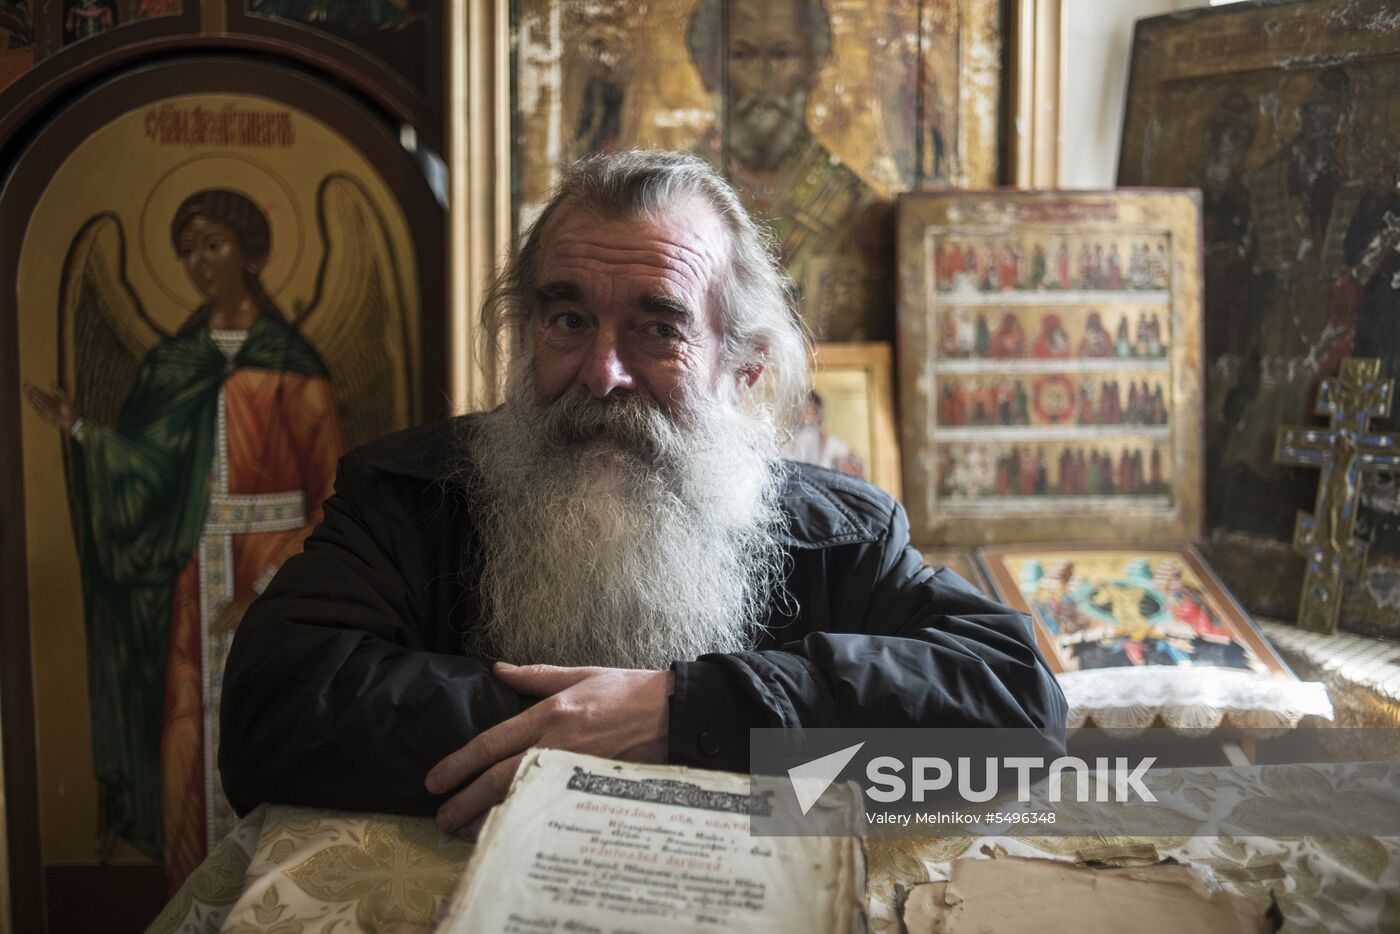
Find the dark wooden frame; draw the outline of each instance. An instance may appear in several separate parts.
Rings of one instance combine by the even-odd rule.
[[[45,106],[62,95],[80,89],[84,83],[144,61],[196,50],[245,50],[300,63],[346,83],[394,121],[413,125],[427,145],[439,153],[445,152],[448,118],[447,98],[450,43],[445,21],[446,3],[430,2],[429,35],[439,37],[437,69],[430,70],[430,86],[425,96],[378,58],[361,48],[315,29],[248,14],[242,9],[247,0],[183,0],[181,13],[122,25],[68,46],[61,46],[61,0],[38,0],[34,16],[36,64],[0,93],[0,149]]]
[[[43,127],[0,189],[0,274],[10,286],[0,293],[0,370],[9,386],[0,398],[0,449],[20,451],[22,398],[19,389],[19,313],[15,288],[24,230],[38,200],[68,154],[95,128],[111,118],[113,98],[128,108],[138,101],[156,101],[175,93],[248,93],[264,95],[311,113],[359,147],[398,197],[413,232],[421,308],[420,327],[419,403],[412,415],[416,422],[439,416],[445,409],[448,355],[445,306],[445,217],[392,126],[374,124],[375,115],[341,92],[298,71],[235,55],[196,55],[119,74],[91,90]],[[29,631],[30,625],[22,459],[11,454],[0,465],[0,587],[6,608],[0,619],[0,706],[12,919],[15,931],[44,931],[44,888],[39,846],[37,762]]]
[[[428,87],[419,90],[368,50],[315,27],[247,12],[248,0],[226,0],[229,38],[238,43],[284,53],[290,47],[297,48],[297,56],[324,71],[361,88],[393,117],[401,122],[414,125],[429,146],[439,153],[443,152],[447,132],[446,93],[447,85],[447,43],[439,41],[437,45],[438,62],[428,62]],[[425,30],[429,39],[424,54],[432,54],[432,37],[446,36],[446,2],[431,0]]]
[[[34,66],[4,89],[0,97],[0,143],[6,141],[31,119],[38,110],[58,96],[103,73],[138,59],[174,49],[189,48],[203,28],[205,17],[200,0],[184,0],[181,13],[120,25],[103,33],[66,46],[61,45],[62,2],[37,0],[34,12],[36,62]]]

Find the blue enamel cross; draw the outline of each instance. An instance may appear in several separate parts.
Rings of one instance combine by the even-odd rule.
[[[1321,382],[1314,413],[1331,417],[1328,428],[1282,427],[1274,456],[1278,463],[1316,467],[1321,471],[1313,514],[1297,513],[1293,547],[1308,560],[1298,618],[1300,628],[1327,633],[1336,632],[1346,582],[1356,582],[1365,565],[1368,543],[1354,536],[1364,472],[1400,469],[1400,435],[1369,432],[1369,420],[1389,415],[1394,392],[1394,381],[1380,379],[1381,360],[1372,358],[1347,358],[1341,362],[1339,377]]]

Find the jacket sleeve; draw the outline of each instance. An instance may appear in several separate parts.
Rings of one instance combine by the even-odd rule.
[[[304,552],[288,560],[240,624],[228,659],[223,690],[219,764],[226,796],[241,815],[263,802],[411,814],[432,814],[445,798],[428,794],[422,785],[427,772],[442,756],[460,747],[476,733],[520,712],[522,699],[491,675],[483,660],[426,650],[423,598],[400,565],[402,532],[394,519],[358,504],[375,502],[376,490],[342,462],[320,526],[307,538]]]
[[[826,573],[841,580],[830,581],[830,625],[772,650],[706,656],[672,665],[677,679],[670,709],[671,761],[742,772],[749,768],[749,729],[764,727],[985,727],[1028,728],[1043,731],[1049,751],[1062,752],[1067,706],[1057,682],[1036,648],[1029,618],[981,595],[951,572],[930,570],[909,543],[908,522],[902,506],[892,503],[881,542],[856,548],[848,564],[832,559]],[[802,607],[823,616],[829,608]]]

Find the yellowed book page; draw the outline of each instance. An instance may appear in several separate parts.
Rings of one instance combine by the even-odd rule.
[[[607,932],[800,932],[804,934],[854,934],[865,930],[863,852],[857,837],[755,837],[750,832],[748,776],[676,767],[635,765],[553,750],[531,750],[522,762],[507,800],[489,818],[441,932],[536,932],[545,930]]]

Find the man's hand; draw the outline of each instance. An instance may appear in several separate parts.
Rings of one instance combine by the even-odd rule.
[[[477,735],[459,750],[446,757],[429,771],[424,785],[430,793],[439,794],[456,787],[473,775],[475,779],[438,809],[437,824],[444,832],[457,833],[504,798],[524,751],[534,746],[560,749],[635,762],[661,763],[666,760],[668,731],[668,699],[673,690],[674,675],[668,671],[642,671],[593,667],[567,668],[544,665],[516,666],[499,661],[492,670],[505,684],[521,694],[545,698],[530,709]]]

